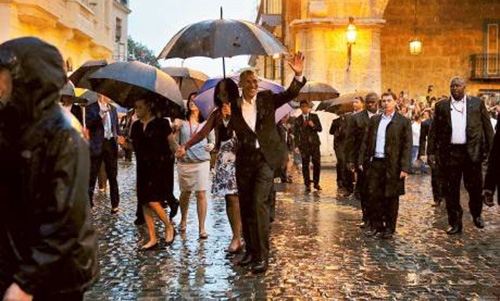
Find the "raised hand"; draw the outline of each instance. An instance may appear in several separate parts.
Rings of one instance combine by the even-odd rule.
[[[300,51],[296,53],[288,60],[289,67],[290,66],[295,73],[295,76],[302,76],[304,61],[305,57]]]

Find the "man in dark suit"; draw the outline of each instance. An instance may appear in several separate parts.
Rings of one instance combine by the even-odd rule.
[[[362,212],[362,222],[360,225],[361,228],[365,228],[371,224],[371,212],[366,194],[364,190],[365,175],[359,167],[364,162],[358,162],[359,154],[363,140],[364,134],[368,128],[369,121],[377,113],[379,97],[376,93],[372,92],[367,94],[364,100],[365,108],[359,112],[354,114],[349,118],[346,133],[347,138],[346,145],[346,152],[348,167],[351,172],[355,172],[356,176],[355,197],[360,200]],[[359,101],[363,102],[362,97]]]
[[[311,112],[311,104],[306,100],[300,100],[300,108],[302,112],[301,116],[295,120],[295,135],[299,151],[300,151],[302,162],[302,172],[306,193],[311,191],[310,169],[309,164],[312,160],[313,168],[313,178],[314,188],[317,190],[322,190],[319,184],[320,178],[321,163],[320,158],[320,141],[318,133],[322,131],[322,127],[318,115]]]
[[[123,143],[124,138],[121,135],[121,131],[118,124],[118,116],[115,108],[109,104],[109,99],[102,95],[98,95],[98,101],[88,106],[86,110],[86,125],[89,131],[89,137],[91,157],[91,166],[89,188],[88,192],[91,204],[93,206],[93,197],[97,176],[102,163],[104,164],[110,187],[111,211],[113,214],[118,212],[119,206],[119,193],[117,177],[118,142]]]
[[[484,203],[489,206],[494,206],[493,196],[496,188],[497,192],[497,201],[500,206],[500,144],[500,140],[499,125],[497,122],[496,128],[496,132],[494,138],[493,145],[491,151],[489,155],[488,164],[483,191]]]
[[[358,162],[364,162],[359,168],[366,171],[366,188],[370,193],[370,205],[373,209],[372,225],[373,231],[367,234],[376,235],[381,238],[387,239],[392,237],[395,232],[396,228],[399,205],[399,196],[405,194],[405,180],[410,170],[410,157],[412,145],[412,133],[410,120],[396,111],[396,96],[390,92],[382,94],[381,104],[384,112],[371,118],[363,139]]]
[[[443,183],[444,179],[442,178],[441,171],[438,166],[434,165],[435,166],[431,166],[431,182],[434,202],[432,207],[439,207],[444,199],[443,187]],[[434,118],[432,112],[428,111],[423,112],[424,119],[421,124],[421,128],[419,146],[419,151],[418,160],[422,160],[420,158],[426,154],[426,150],[428,143],[428,138],[433,119]]]
[[[445,182],[445,195],[449,226],[446,232],[450,234],[460,233],[462,229],[462,218],[463,212],[460,202],[460,183],[463,175],[465,186],[469,194],[469,209],[476,227],[483,228],[484,222],[481,216],[482,210],[482,200],[481,196],[483,183],[482,172],[482,163],[489,151],[492,144],[493,131],[489,116],[484,103],[481,99],[465,95],[466,84],[463,78],[455,77],[451,80],[450,87],[451,97],[435,104],[435,116],[431,127],[427,152],[429,164],[438,166],[442,169]]]
[[[334,136],[334,150],[336,157],[336,165],[337,177],[336,181],[338,190],[338,193],[342,196],[347,197],[351,195],[354,189],[353,182],[353,174],[347,167],[347,154],[345,150],[347,138],[346,133],[348,121],[350,114],[343,114],[338,118],[334,119],[330,127],[329,134]]]
[[[305,83],[302,75],[304,56],[299,52],[293,56],[289,64],[294,71],[296,76],[289,88],[282,93],[274,94],[270,91],[262,91],[258,93],[258,77],[252,70],[241,72],[239,84],[242,89],[242,97],[230,106],[223,106],[222,113],[226,127],[229,131],[234,130],[237,136],[239,146],[236,155],[236,175],[239,194],[243,233],[246,245],[246,253],[239,265],[252,267],[252,273],[261,273],[266,271],[268,267],[269,247],[269,233],[270,211],[269,196],[274,179],[274,170],[280,169],[284,160],[283,144],[280,140],[275,121],[275,111],[282,105],[296,98]]]

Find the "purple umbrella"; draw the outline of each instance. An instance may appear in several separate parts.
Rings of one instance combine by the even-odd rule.
[[[200,92],[194,100],[194,102],[200,111],[200,112],[204,118],[208,118],[215,106],[214,101],[214,94],[215,88],[217,84],[223,78],[214,78],[206,81],[204,85],[200,88]],[[259,91],[269,90],[276,94],[285,90],[282,86],[272,81],[259,77]],[[237,84],[239,80],[239,75],[233,75],[229,77]]]

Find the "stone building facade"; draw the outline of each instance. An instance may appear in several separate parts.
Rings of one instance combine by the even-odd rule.
[[[132,11],[128,7],[128,0],[0,0],[0,43],[7,40],[24,36],[36,36],[58,47],[66,61],[68,71],[72,71],[88,60],[93,59],[126,60],[128,14]]]
[[[401,90],[410,98],[427,96],[428,87],[433,86],[430,95],[448,94],[450,77],[457,75],[464,76],[469,80],[468,91],[473,94],[500,91],[499,51],[500,1],[493,0],[285,0],[262,0],[257,21],[281,39],[291,52],[300,50],[306,54],[306,75],[309,79],[329,83],[343,93],[359,90],[372,90],[380,92],[390,89],[398,94]],[[287,83],[291,76],[282,65],[281,59],[253,57],[250,63],[260,70],[261,75]],[[351,47],[350,64],[349,59],[346,33],[349,17],[353,17],[357,32],[356,42]],[[409,41],[416,37],[422,42],[422,51],[419,55],[410,54]]]

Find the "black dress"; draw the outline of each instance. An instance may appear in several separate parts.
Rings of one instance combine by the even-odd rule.
[[[166,188],[168,185],[171,163],[174,157],[172,151],[170,150],[167,137],[172,131],[169,122],[164,119],[154,119],[148,123],[144,131],[143,123],[138,120],[132,125],[131,136],[132,142],[136,156],[137,166],[137,196],[139,204],[143,205],[150,202],[158,202],[166,200],[168,197]]]

